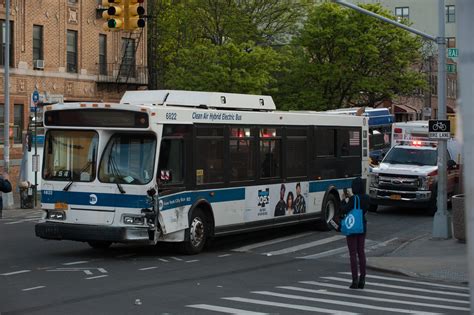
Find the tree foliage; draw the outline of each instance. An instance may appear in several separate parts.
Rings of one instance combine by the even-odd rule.
[[[373,106],[398,94],[411,94],[416,88],[424,86],[423,76],[412,66],[419,61],[419,51],[421,47],[421,41],[407,32],[379,20],[342,7],[335,4],[328,3],[315,7],[311,12],[299,35],[294,38],[291,61],[286,68],[291,69],[278,84],[279,91],[276,104],[281,103],[283,108],[308,109],[324,110],[353,105]],[[390,14],[379,5],[365,5],[364,7],[378,14],[393,18]]]

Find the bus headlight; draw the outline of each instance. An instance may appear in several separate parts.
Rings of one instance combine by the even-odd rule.
[[[376,187],[378,186],[379,174],[377,173],[369,173],[369,183],[370,187]]]
[[[123,222],[124,224],[137,225],[143,225],[144,223],[144,219],[146,219],[142,216],[128,215],[124,215],[123,218]]]
[[[53,211],[48,211],[47,215],[47,219],[58,220],[64,220],[66,219],[66,215],[64,211],[58,210],[51,210]]]

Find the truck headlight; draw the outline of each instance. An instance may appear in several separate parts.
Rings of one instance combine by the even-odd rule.
[[[370,173],[369,176],[369,183],[370,187],[376,187],[378,186],[379,178],[379,174],[377,173]]]
[[[420,190],[431,190],[434,183],[436,183],[437,179],[437,170],[419,178],[420,186],[419,184]]]

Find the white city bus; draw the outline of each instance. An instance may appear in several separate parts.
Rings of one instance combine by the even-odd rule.
[[[95,248],[105,248],[114,243],[138,242],[152,244],[162,241],[179,242],[184,252],[191,254],[200,252],[208,239],[212,237],[316,220],[322,228],[327,229],[329,220],[337,213],[342,190],[350,187],[352,179],[357,176],[366,177],[368,162],[367,142],[368,126],[367,118],[363,117],[276,111],[272,98],[267,96],[181,91],[127,91],[119,104],[67,103],[45,107],[44,122],[46,128],[42,177],[42,208],[45,212],[44,220],[36,225],[36,236],[47,239],[85,241]]]

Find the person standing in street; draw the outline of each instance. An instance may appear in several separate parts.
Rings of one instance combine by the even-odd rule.
[[[346,236],[347,244],[349,252],[352,278],[352,282],[350,286],[351,289],[363,289],[365,285],[366,267],[365,244],[365,240],[367,228],[367,223],[366,216],[369,206],[369,197],[365,192],[365,186],[363,181],[359,176],[352,181],[352,196],[349,197],[345,189],[343,194],[340,209],[341,218],[348,214],[354,207],[354,196],[357,195],[360,200],[360,207],[363,211],[363,223],[364,229],[363,233]]]
[[[7,173],[3,173],[3,174],[4,175],[0,176],[0,191],[3,193],[7,193],[12,191],[12,187],[10,181],[9,182],[9,177]],[[3,199],[1,194],[0,197],[0,210],[3,210]]]

